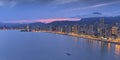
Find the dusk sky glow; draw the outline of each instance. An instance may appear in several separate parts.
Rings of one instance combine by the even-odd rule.
[[[53,19],[45,19],[33,20],[22,20],[10,21],[4,21],[1,23],[29,23],[36,22],[49,23],[56,21],[80,21],[82,19],[78,18],[53,18],[55,19],[51,18]]]
[[[0,22],[18,22],[16,23],[21,22],[19,23],[26,22],[44,22],[46,23],[54,21],[61,21],[65,20],[63,19],[73,21],[73,19],[76,20],[74,21],[79,20],[75,18],[79,18],[80,21],[81,18],[88,17],[105,16],[120,16],[120,0],[0,0]],[[94,14],[94,12],[98,12],[100,14]],[[64,18],[62,19],[60,20],[60,18]],[[70,18],[68,19],[65,18]]]

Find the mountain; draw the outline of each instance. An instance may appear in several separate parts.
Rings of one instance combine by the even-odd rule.
[[[115,16],[117,17],[95,17],[83,18],[79,21],[57,21],[50,23],[46,24],[52,26],[59,26],[72,25],[76,25],[74,24],[80,25],[87,24],[87,25],[96,23],[100,22],[101,19],[104,19],[105,24],[111,24],[120,23],[120,16]]]
[[[74,25],[79,22],[81,21],[56,21],[54,22],[46,24],[49,26],[61,26],[70,25]]]
[[[30,27],[34,28],[39,27],[53,26],[54,27],[60,26],[71,25],[75,25],[75,24],[79,25],[88,24],[86,25],[97,23],[101,22],[99,21],[104,18],[104,20],[105,24],[109,24],[112,25],[116,23],[120,23],[120,16],[116,16],[114,17],[95,17],[83,18],[79,21],[57,21],[50,23],[47,24],[39,22],[33,23],[28,23]],[[19,28],[17,27],[24,28],[27,26],[27,23],[23,24],[19,24],[5,23],[0,23],[0,27],[14,28]]]
[[[33,26],[46,26],[46,24],[44,23],[38,22],[34,22],[36,23],[31,23],[28,25]]]
[[[117,17],[95,17],[87,18],[83,18],[80,22],[84,24],[92,24],[96,22],[100,22],[101,19],[104,19],[105,24],[113,24],[117,22],[120,23],[120,16],[115,16]]]

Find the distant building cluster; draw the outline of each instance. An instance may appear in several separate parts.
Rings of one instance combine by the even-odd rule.
[[[18,30],[18,29],[25,32],[36,31],[34,32],[39,31],[46,31],[53,32],[57,32],[65,34],[76,34],[80,36],[82,35],[85,36],[90,36],[95,38],[99,38],[107,40],[114,40],[120,38],[120,23],[117,22],[113,24],[107,24],[104,22],[104,18],[101,18],[99,22],[96,22],[92,21],[95,23],[91,24],[80,24],[70,25],[72,24],[68,25],[61,26],[57,25],[59,26],[53,26],[49,25],[45,26],[40,26],[36,24],[35,26],[33,25],[29,25],[29,24],[21,26],[15,26],[17,27],[11,26],[13,27],[9,26],[11,27],[5,27],[7,26],[0,27],[0,29],[6,30],[6,29],[10,30],[10,29],[14,30],[12,29]]]
[[[120,23],[117,23],[117,22],[113,25],[111,25],[105,24],[104,19],[103,17],[100,21],[101,22],[96,22],[93,24],[91,24],[87,25],[89,24],[78,25],[78,24],[71,26],[72,25],[68,26],[70,25],[60,26],[55,27],[49,26],[45,29],[48,31],[59,32],[67,33],[66,34],[72,33],[80,35],[88,35],[93,37],[107,39],[105,40],[112,39],[116,39],[120,37]]]

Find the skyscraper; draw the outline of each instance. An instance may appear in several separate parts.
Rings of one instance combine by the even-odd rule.
[[[72,29],[73,33],[78,34],[78,25],[77,24],[73,26]]]
[[[115,39],[117,38],[118,34],[118,27],[114,26],[112,28],[111,34],[112,32],[112,38]]]
[[[104,37],[102,36],[105,35],[105,27],[104,22],[104,18],[101,18],[100,21],[99,28],[99,32],[100,36]]]
[[[118,27],[114,26],[112,28],[112,34],[117,35],[118,31]]]

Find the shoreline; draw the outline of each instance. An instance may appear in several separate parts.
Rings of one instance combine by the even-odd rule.
[[[120,38],[115,40],[105,40],[104,38],[104,40],[100,38],[98,38],[92,37],[88,35],[81,35],[73,33],[69,33],[59,32],[47,31],[29,31],[32,32],[46,32],[51,33],[64,35],[76,37],[80,38],[89,39],[93,40],[98,41],[109,43],[117,44],[120,45]]]
[[[56,32],[52,32],[46,31],[46,32],[57,34],[66,35],[76,37],[80,38],[89,39],[93,40],[98,41],[109,43],[120,45],[120,40],[104,40],[100,38],[96,38],[86,35],[82,36],[77,34],[72,33],[68,33]],[[45,32],[45,31],[44,31],[44,32]]]

